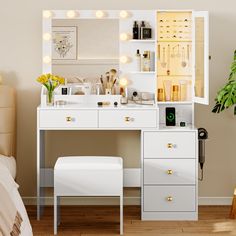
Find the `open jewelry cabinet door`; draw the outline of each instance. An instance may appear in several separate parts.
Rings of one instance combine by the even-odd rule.
[[[193,98],[195,103],[203,104],[208,105],[209,103],[209,16],[207,11],[194,11],[193,14],[193,45],[195,49],[193,52],[193,67],[194,75],[194,90],[193,92],[194,96]]]

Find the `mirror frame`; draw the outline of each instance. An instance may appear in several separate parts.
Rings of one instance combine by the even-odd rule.
[[[43,74],[48,73],[52,73],[52,20],[55,19],[118,19],[118,20],[122,19],[130,17],[129,16],[129,12],[124,10],[44,10],[42,16],[43,14],[43,27],[42,34],[43,42],[42,61],[43,65],[42,68],[42,72]]]

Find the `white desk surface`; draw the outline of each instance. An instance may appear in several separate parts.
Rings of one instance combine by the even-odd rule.
[[[113,105],[109,105],[99,106],[96,104],[89,103],[85,104],[79,103],[71,103],[64,105],[46,106],[38,106],[38,109],[43,110],[72,110],[76,109],[89,110],[93,109],[98,110],[127,110],[125,109],[141,110],[158,109],[158,108],[155,103],[155,105],[145,105],[135,104],[119,105],[116,107]]]

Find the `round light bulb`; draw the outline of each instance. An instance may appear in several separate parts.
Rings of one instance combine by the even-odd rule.
[[[103,11],[99,10],[97,11],[96,12],[96,17],[99,18],[103,18],[105,14]]]
[[[128,38],[128,34],[124,33],[121,33],[120,36],[120,40],[124,41],[128,40],[129,36]]]
[[[120,86],[122,87],[126,87],[128,83],[127,79],[125,78],[121,78],[119,82]]]
[[[69,10],[68,12],[67,10],[67,17],[70,18],[75,18],[76,14],[77,13],[73,10]]]
[[[52,61],[51,60],[50,56],[46,56],[43,58],[43,62],[46,64],[48,64]]]
[[[44,10],[46,11],[43,11],[43,17],[46,18],[51,18],[52,16],[52,12],[48,10]]]
[[[124,64],[128,62],[128,60],[129,60],[127,56],[121,56],[120,58],[120,62]]]
[[[49,41],[51,38],[51,34],[49,33],[44,33],[43,36],[43,38],[45,41]]]
[[[128,16],[128,12],[123,10],[121,11],[120,12],[120,18],[127,18]]]

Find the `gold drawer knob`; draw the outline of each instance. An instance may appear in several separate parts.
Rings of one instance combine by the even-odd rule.
[[[166,198],[168,202],[169,202],[173,201],[173,197],[169,196]]]
[[[125,122],[129,122],[134,121],[134,118],[128,117],[123,118],[125,119]]]
[[[172,148],[176,148],[176,145],[171,143],[168,143],[167,146],[167,148],[171,149]]]
[[[167,170],[167,174],[170,175],[174,174],[173,173],[173,170],[169,170],[171,169]]]
[[[69,122],[71,122],[73,120],[72,117],[66,117],[66,121]]]

